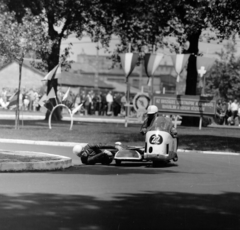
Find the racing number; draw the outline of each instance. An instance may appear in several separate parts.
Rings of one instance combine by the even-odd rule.
[[[158,135],[155,135],[155,134],[151,136],[149,140],[150,143],[154,145],[160,145],[163,141],[163,140],[162,136]]]

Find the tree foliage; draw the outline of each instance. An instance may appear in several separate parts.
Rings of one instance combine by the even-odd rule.
[[[236,57],[236,43],[232,43],[228,42],[221,51],[217,53],[219,57],[208,78],[207,77],[206,87],[209,93],[214,94],[228,101],[229,99],[233,99],[237,98],[240,99],[240,57]]]
[[[24,60],[25,54],[30,52],[30,51],[42,53],[46,54],[50,52],[52,45],[49,41],[50,41],[42,23],[43,23],[41,15],[37,16],[33,16],[30,11],[26,11],[25,15],[22,19],[20,23],[15,20],[15,13],[6,12],[0,15],[0,55],[4,57],[9,61],[16,61],[19,65],[19,81],[18,92],[16,120],[16,128],[18,128],[19,110],[19,95],[21,87],[21,79],[22,65]]]
[[[90,35],[93,41],[100,41],[103,46],[107,48],[112,34],[119,36],[121,42],[116,48],[116,54],[128,51],[128,45],[131,41],[132,50],[142,53],[144,50],[152,51],[153,47],[158,48],[168,47],[172,52],[181,53],[191,53],[189,61],[186,90],[186,94],[195,95],[197,86],[196,56],[200,55],[198,47],[199,41],[204,40],[208,42],[212,40],[217,40],[220,42],[225,38],[229,38],[235,33],[239,32],[240,24],[240,19],[239,14],[240,4],[238,0],[130,0],[68,0],[37,0],[33,1],[25,0],[5,0],[10,10],[17,12],[17,17],[19,21],[25,13],[25,8],[29,7],[35,15],[44,13],[49,37],[54,43],[51,54],[46,56],[42,55],[43,60],[46,60],[49,71],[59,62],[61,41],[69,35],[75,33],[79,39],[86,33]],[[188,41],[188,47],[185,46]]]

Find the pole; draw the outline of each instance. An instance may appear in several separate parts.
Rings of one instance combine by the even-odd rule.
[[[202,93],[204,96],[205,92],[205,78],[203,74],[203,86]]]
[[[126,95],[127,103],[126,108],[125,123],[125,127],[128,127],[128,120],[129,112],[130,106],[129,108],[130,104],[130,86],[129,81],[127,76],[126,81]],[[130,41],[128,48],[128,51],[130,54],[131,50],[131,43]]]
[[[95,81],[95,88],[98,89],[98,85],[99,75],[99,41],[97,42],[96,53],[96,66]]]
[[[152,98],[151,99],[153,105],[154,90],[154,75],[152,75],[151,88],[151,94]],[[151,53],[155,54],[155,45],[153,45],[153,52]]]
[[[139,88],[141,91],[142,87],[142,83],[143,71],[143,60],[141,60],[140,63],[140,68],[139,81]]]

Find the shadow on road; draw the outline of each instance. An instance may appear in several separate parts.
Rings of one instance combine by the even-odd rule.
[[[185,230],[190,229],[205,229],[217,230],[226,229],[239,229],[240,225],[240,216],[239,193],[207,194],[196,194],[161,192],[153,193],[148,191],[143,194],[129,194],[116,197],[110,200],[98,199],[91,196],[73,195],[43,194],[19,194],[16,196],[1,195],[0,220],[1,230],[71,230],[75,229],[88,230],[138,230],[181,229]]]
[[[53,171],[48,173],[55,174],[71,174],[92,175],[117,175],[138,174],[147,174],[149,175],[154,174],[160,174],[158,175],[165,174],[177,174],[181,173],[200,174],[197,172],[184,172],[184,170],[178,170],[177,167],[179,165],[172,163],[163,165],[158,167],[154,167],[149,163],[136,163],[138,164],[131,163],[127,163],[129,164],[124,164],[121,166],[110,165],[108,166],[104,166],[100,164],[98,165],[76,165],[64,170],[60,171]],[[174,170],[170,169],[174,167]]]

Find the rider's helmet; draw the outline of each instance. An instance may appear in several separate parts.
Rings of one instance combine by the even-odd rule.
[[[73,154],[77,155],[81,153],[80,152],[82,151],[82,146],[80,145],[75,145],[73,148]]]
[[[157,106],[153,105],[150,105],[147,110],[147,114],[154,114],[158,112],[158,110]]]
[[[120,142],[115,142],[115,147],[117,150],[121,150],[122,148],[122,143]]]

